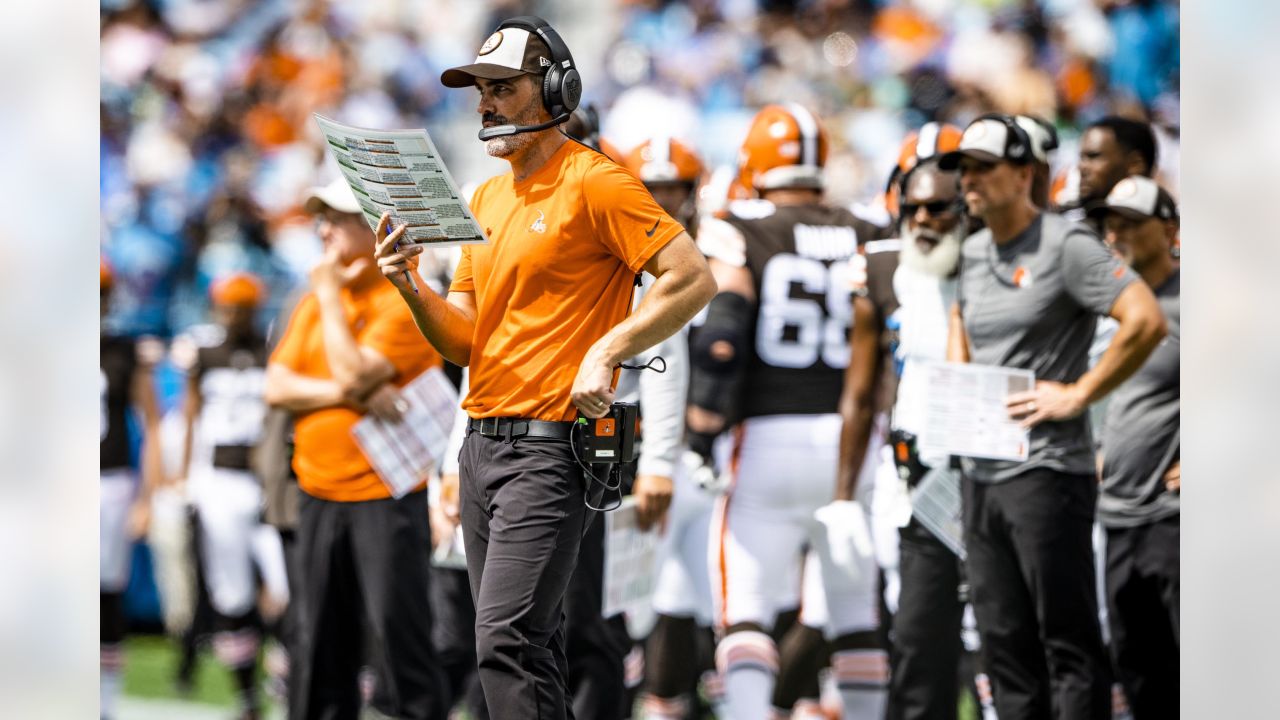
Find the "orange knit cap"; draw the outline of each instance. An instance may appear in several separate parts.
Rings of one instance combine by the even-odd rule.
[[[100,291],[108,291],[112,288],[114,279],[113,273],[110,266],[104,257],[100,257]]]
[[[210,297],[214,304],[221,305],[256,306],[260,304],[265,296],[265,289],[261,281],[253,273],[243,272],[236,272],[221,277],[211,284]]]

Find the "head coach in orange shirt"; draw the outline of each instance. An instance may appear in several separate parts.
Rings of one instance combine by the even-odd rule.
[[[294,467],[302,492],[293,569],[301,574],[294,609],[298,635],[291,660],[290,719],[326,718],[355,720],[362,707],[357,675],[369,652],[379,677],[372,705],[388,717],[443,720],[443,678],[431,647],[431,617],[428,601],[428,565],[431,548],[426,493],[420,488],[396,501],[351,436],[352,427],[367,412],[396,422],[406,407],[397,390],[428,369],[442,364],[438,354],[422,342],[409,312],[381,276],[371,257],[375,245],[355,198],[342,177],[309,193],[304,208],[316,218],[325,253],[310,275],[311,290],[299,302],[269,362],[264,393],[267,402],[295,415]]]
[[[424,337],[450,361],[470,367],[470,390],[463,404],[471,419],[460,457],[460,511],[476,617],[479,673],[490,713],[494,719],[555,720],[566,717],[564,636],[560,621],[563,598],[591,512],[584,503],[591,486],[574,455],[568,431],[578,411],[591,418],[605,416],[614,397],[612,385],[618,364],[673,334],[709,301],[716,288],[707,264],[684,229],[657,205],[640,181],[605,156],[566,137],[558,128],[578,104],[582,85],[567,46],[544,20],[527,16],[506,20],[484,43],[474,64],[447,70],[441,80],[448,87],[475,87],[487,153],[508,160],[512,171],[487,181],[475,193],[471,206],[490,243],[465,247],[446,300],[427,292],[416,296],[402,273],[415,267],[420,247],[395,248],[401,229],[378,243],[376,254],[383,275],[397,286]],[[634,313],[628,315],[635,278],[643,269],[657,278]]]

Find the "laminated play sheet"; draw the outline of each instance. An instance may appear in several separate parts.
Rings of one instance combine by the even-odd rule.
[[[352,430],[354,437],[376,472],[397,499],[420,486],[439,465],[447,446],[458,403],[458,393],[440,368],[431,368],[399,391],[405,403],[404,417],[399,423],[392,423],[369,414],[356,423]]]
[[[314,113],[327,145],[356,197],[371,229],[375,229],[382,214],[389,211],[393,228],[407,225],[405,242],[439,247],[487,243],[488,239],[476,221],[426,129],[402,130],[374,130],[344,125]]]
[[[1009,418],[1005,399],[1011,394],[1031,390],[1035,384],[1033,372],[1027,370],[959,363],[930,362],[925,364],[926,390],[925,423],[919,439],[920,455],[953,455],[1017,461],[1026,461],[1029,450],[1029,432],[1020,422]]]

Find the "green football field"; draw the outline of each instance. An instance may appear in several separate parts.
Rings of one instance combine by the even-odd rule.
[[[179,647],[173,639],[160,635],[132,636],[126,640],[126,661],[124,683],[124,701],[121,708],[120,720],[147,720],[152,717],[199,718],[233,718],[235,714],[235,691],[232,679],[206,646],[200,653],[190,695],[181,695],[174,682],[179,661]],[[264,706],[268,711],[267,717],[281,717],[271,701],[264,696]],[[179,709],[186,710],[178,715]]]
[[[125,697],[122,701],[118,720],[229,720],[235,716],[235,691],[231,677],[218,663],[207,648],[202,649],[197,663],[192,690],[189,696],[179,695],[174,682],[179,660],[178,644],[167,636],[144,635],[130,637],[126,642],[126,668],[124,682]],[[961,695],[959,720],[979,720],[977,709],[968,695]],[[283,718],[283,709],[264,696],[265,718],[276,720]]]

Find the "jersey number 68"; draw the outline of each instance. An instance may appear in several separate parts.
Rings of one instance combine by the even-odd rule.
[[[849,338],[852,320],[852,271],[847,261],[834,261],[830,266],[821,261],[781,252],[766,263],[763,273],[758,324],[756,334],[756,350],[761,360],[773,366],[787,368],[809,368],[820,359],[830,368],[845,368],[848,364],[850,355]],[[824,296],[824,302],[792,295],[792,285],[798,285],[805,293]],[[793,337],[787,337],[787,327],[797,328]]]

